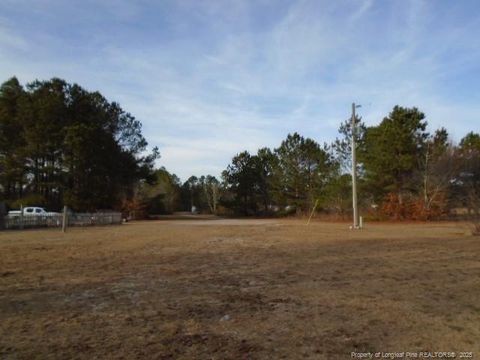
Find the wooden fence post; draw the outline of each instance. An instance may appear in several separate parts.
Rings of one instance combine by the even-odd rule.
[[[21,230],[22,229],[24,228],[24,219],[23,208],[23,204],[21,204],[20,209],[20,222],[19,226]]]
[[[67,206],[64,206],[63,213],[62,231],[63,232],[65,233],[67,228],[68,215],[67,214]]]

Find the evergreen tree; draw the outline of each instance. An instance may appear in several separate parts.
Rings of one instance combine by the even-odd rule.
[[[48,81],[35,81],[27,85],[25,91],[20,85],[17,79],[13,78],[3,84],[0,90],[0,184],[3,198],[13,204],[14,201],[29,205],[45,205],[56,210],[64,204],[78,210],[90,210],[105,208],[119,207],[123,198],[132,196],[135,183],[141,179],[146,179],[150,174],[155,160],[158,156],[158,150],[154,149],[152,153],[145,155],[147,143],[141,133],[141,123],[131,115],[123,111],[117,103],[110,103],[98,92],[87,92],[76,84],[71,85],[60,79],[55,78]]]
[[[25,102],[26,93],[15,76],[1,85],[0,90],[0,186],[2,198],[8,200],[13,200],[23,197],[24,186],[27,182],[26,154],[25,150],[26,142],[24,129],[20,121],[20,111]]]
[[[325,186],[333,174],[334,168],[334,162],[329,153],[327,148],[321,148],[319,144],[310,138],[305,139],[297,133],[289,134],[276,151],[278,157],[282,175],[282,189],[289,205],[293,205],[300,209],[307,209],[312,207],[316,199],[320,197],[325,190]]]
[[[395,106],[391,113],[377,126],[368,127],[365,132],[364,145],[359,150],[359,160],[363,165],[365,173],[365,178],[368,189],[375,197],[380,202],[389,192],[398,197],[400,204],[405,193],[417,191],[418,185],[415,181],[415,174],[419,168],[419,159],[423,157],[427,138],[425,115],[416,108],[406,108]]]

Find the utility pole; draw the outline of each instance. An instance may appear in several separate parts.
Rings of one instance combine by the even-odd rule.
[[[359,220],[358,204],[357,191],[357,170],[356,147],[356,118],[355,111],[357,107],[360,107],[360,105],[355,105],[355,103],[352,103],[352,117],[351,121],[352,135],[352,139],[351,143],[352,147],[352,191],[353,213],[353,229],[360,229]]]

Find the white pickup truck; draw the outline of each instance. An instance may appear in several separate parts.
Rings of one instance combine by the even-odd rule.
[[[23,215],[26,216],[35,216],[40,217],[45,216],[60,215],[60,213],[56,212],[47,212],[44,208],[40,207],[26,207],[24,208],[23,209]],[[21,210],[13,210],[8,212],[8,216],[11,217],[20,216],[21,214]]]

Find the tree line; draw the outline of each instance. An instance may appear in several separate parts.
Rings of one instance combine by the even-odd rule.
[[[58,208],[65,204],[76,210],[119,209],[135,217],[195,210],[206,214],[279,215],[310,212],[316,204],[317,211],[342,217],[351,216],[351,120],[340,123],[338,138],[331,143],[320,144],[315,140],[296,133],[290,134],[275,148],[261,148],[255,153],[244,151],[236,154],[218,179],[212,175],[192,176],[184,182],[164,168],[155,169],[154,164],[159,155],[157,148],[146,155],[147,143],[141,132],[141,123],[114,102],[108,102],[100,93],[87,91],[76,84],[71,85],[60,79],[33,82],[23,87],[15,77],[0,86],[0,199],[12,207],[22,204]],[[458,213],[479,215],[480,189],[480,135],[473,132],[466,134],[457,145],[450,138],[446,128],[430,130],[424,114],[419,109],[397,106],[377,125],[367,127],[360,117],[356,119],[356,136],[358,164],[360,204],[363,215],[380,219],[436,219]]]
[[[356,136],[358,164],[360,203],[363,214],[371,219],[405,219],[422,220],[446,218],[455,215],[479,215],[480,199],[480,135],[473,132],[466,134],[458,144],[453,143],[445,127],[430,132],[424,113],[417,109],[397,106],[377,125],[367,127],[360,117],[356,119]],[[317,203],[317,211],[340,217],[350,217],[352,212],[351,189],[351,120],[346,120],[339,126],[339,135],[333,143],[321,145],[311,138],[306,138],[297,133],[289,134],[276,149],[262,148],[255,153],[243,151],[235,155],[218,180],[212,176],[191,177],[182,184],[177,177],[163,169],[159,172],[170,180],[162,180],[164,188],[169,183],[169,190],[162,193],[164,197],[169,194],[169,211],[179,210],[188,211],[194,207],[199,211],[209,213],[253,215],[279,215],[309,213]],[[158,185],[145,185],[143,189],[155,189],[159,191]],[[144,192],[144,203],[148,205],[149,199]]]
[[[90,92],[75,84],[69,84],[63,80],[56,78],[46,81],[34,81],[23,87],[15,76],[0,86],[0,184],[1,198],[10,208],[22,205],[42,205],[56,210],[65,205],[77,210],[87,210],[121,208],[122,203],[133,196],[133,190],[138,181],[149,180],[158,152],[155,148],[151,154],[145,154],[147,143],[141,132],[141,123],[122,109],[118,103],[108,101],[98,92]]]

